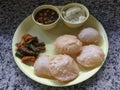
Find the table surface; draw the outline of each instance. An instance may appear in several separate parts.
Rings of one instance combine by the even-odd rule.
[[[120,0],[63,0],[14,0],[0,0],[0,90],[65,90],[114,90],[120,90]],[[103,25],[107,33],[109,41],[109,52],[106,60],[102,68],[91,78],[80,84],[75,85],[73,86],[62,88],[49,87],[49,86],[42,85],[32,80],[22,73],[16,64],[12,55],[12,46],[11,48],[12,40],[13,36],[18,26],[27,16],[31,14],[34,9],[38,6],[44,4],[63,5],[72,2],[76,2],[81,3],[88,7],[89,10],[91,14],[97,18]]]

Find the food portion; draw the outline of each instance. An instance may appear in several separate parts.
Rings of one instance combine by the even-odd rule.
[[[56,52],[62,54],[67,54],[71,56],[76,56],[77,55],[81,52],[82,48],[82,44],[80,40],[79,39],[78,40],[76,36],[72,35],[64,35],[59,37],[56,39],[54,46],[55,46],[55,48]]]
[[[58,54],[57,55],[49,56],[42,56],[38,58],[34,65],[34,69],[35,73],[37,76],[51,78],[51,77],[59,81],[64,82],[68,82],[74,80],[79,74],[80,69],[79,69],[78,65],[87,70],[95,68],[99,66],[103,62],[104,58],[105,55],[103,51],[99,46],[95,45],[94,44],[98,43],[100,39],[100,35],[99,34],[95,29],[91,28],[85,28],[79,33],[78,38],[76,36],[72,35],[64,35],[60,36],[56,39],[54,44],[55,50]],[[82,43],[84,43],[84,46],[82,46]],[[87,45],[88,44],[90,45]]]
[[[58,80],[63,82],[67,82],[72,80],[76,78],[78,76],[79,72],[79,68],[77,64],[73,59],[74,58],[72,58],[68,55],[55,55],[57,56],[53,56],[49,64],[49,69],[51,73],[52,76]]]
[[[81,54],[77,57],[77,61],[79,64],[81,66],[87,69],[94,68],[100,65],[104,59],[105,54],[104,54],[103,50],[99,47],[95,45],[86,45],[88,46],[83,46],[83,48]]]
[[[77,64],[73,59],[73,58],[68,55],[60,55],[48,56],[44,55],[46,56],[42,56],[37,59],[34,64],[34,71],[37,76],[48,78],[53,78],[63,82],[67,82],[72,80],[76,78],[78,76],[79,72],[79,68]]]
[[[35,16],[35,20],[40,23],[42,24],[46,24],[44,25],[49,24],[50,24],[56,21],[58,18],[59,17],[57,12],[53,10],[48,8],[49,9],[43,9],[38,12]]]
[[[67,9],[62,12],[64,19],[65,19],[71,23],[74,23],[75,24],[83,22],[86,18],[86,14],[84,10],[80,7],[76,6],[72,6],[74,7],[71,7]]]
[[[54,29],[53,32],[49,32],[49,31],[41,31],[40,32],[32,31],[30,30],[30,33],[33,33],[36,34],[36,33],[40,35],[41,34],[42,34],[40,37],[42,37],[43,36],[45,41],[46,39],[47,49],[48,51],[43,54],[49,54],[52,55],[53,54],[56,54],[52,56],[44,55],[39,57],[37,56],[42,52],[45,51],[45,43],[39,40],[36,36],[33,36],[29,34],[26,34],[24,36],[22,36],[21,40],[16,44],[17,49],[15,54],[17,57],[20,58],[22,62],[33,62],[32,65],[34,64],[34,66],[33,67],[25,65],[25,68],[29,71],[28,69],[29,69],[33,72],[32,70],[34,70],[34,74],[37,76],[38,76],[38,77],[35,77],[32,73],[33,77],[35,77],[35,79],[38,79],[38,80],[45,80],[45,81],[48,81],[48,80],[43,79],[44,78],[50,79],[50,81],[49,81],[50,85],[53,85],[54,86],[54,83],[57,83],[54,80],[56,80],[62,82],[61,85],[66,83],[68,83],[68,84],[65,85],[71,85],[71,83],[79,82],[80,78],[85,77],[87,74],[96,72],[100,68],[97,69],[96,67],[100,66],[100,64],[102,64],[105,57],[105,55],[102,49],[98,46],[96,46],[101,44],[98,44],[100,42],[100,34],[99,34],[98,30],[95,29],[91,27],[85,28],[81,30],[80,33],[77,33],[78,35],[68,35],[68,34],[64,34],[64,31],[65,33],[71,33],[68,31],[68,28],[65,27],[65,29],[59,32],[59,31],[56,33]],[[89,12],[83,5],[74,4],[74,6],[71,4],[69,8],[66,7],[66,6],[62,8],[61,10],[64,10],[61,12],[62,15],[61,16],[65,23],[68,26],[72,28],[82,25],[88,18],[89,17]],[[39,9],[35,9],[35,11],[33,12],[32,19],[35,21],[36,24],[39,24],[39,25],[41,29],[51,29],[51,27],[55,26],[56,23],[60,17],[59,12],[57,11],[57,9],[53,10],[53,9],[50,9],[50,7],[41,10],[36,13],[36,11]],[[60,24],[57,24],[60,25],[59,27],[55,28],[56,30],[61,30],[58,28],[61,27],[63,25],[64,26],[60,21]],[[56,40],[54,41],[54,47],[52,46],[53,45],[53,40],[56,38]],[[56,38],[57,35],[63,34],[62,35]],[[84,25],[84,27],[86,26],[92,26],[92,24],[91,25]],[[82,77],[79,78],[80,75],[83,74]],[[84,24],[89,24],[89,19],[87,23]],[[70,81],[75,80],[76,81],[70,82]],[[93,23],[95,19],[92,17],[93,18]],[[38,30],[38,28],[33,28]],[[43,26],[47,27],[47,28],[45,28]],[[22,32],[22,34],[26,32]],[[83,73],[85,73],[85,76],[84,75]],[[91,75],[88,75],[90,77],[92,74]],[[88,70],[91,70],[90,72]],[[38,78],[38,77],[41,77],[41,78]],[[81,6],[80,8],[79,6]],[[49,27],[47,27],[48,25]],[[55,33],[56,35],[54,35]],[[53,37],[51,38],[51,36]],[[96,44],[95,46],[94,44]],[[50,52],[49,50],[51,50]],[[83,68],[85,69],[83,70]],[[96,68],[95,70],[94,68]],[[94,70],[92,70],[93,68]],[[81,81],[83,81],[83,79]],[[70,82],[70,84],[68,82]],[[39,8],[40,9],[41,7]],[[51,79],[54,79],[54,80]],[[62,83],[65,82],[65,83]],[[45,6],[46,7],[46,5]],[[50,24],[50,26],[49,25]],[[72,32],[72,30],[71,31]],[[74,30],[73,31],[74,32]],[[75,32],[76,33],[76,31]]]
[[[23,62],[30,61],[34,62],[36,59],[38,55],[41,51],[45,51],[45,43],[43,42],[39,42],[38,38],[37,37],[33,37],[33,36],[29,34],[26,34],[21,38],[20,42],[16,44],[17,50],[15,54],[18,58],[20,58]]]
[[[51,74],[49,70],[49,65],[50,57],[45,55],[46,56],[42,56],[37,59],[34,64],[34,71],[37,76],[46,77],[51,77]]]
[[[100,36],[97,30],[93,28],[88,27],[90,28],[85,28],[78,34],[78,38],[83,42],[83,44],[87,45],[88,44],[95,44],[99,42],[100,40]]]
[[[99,42],[99,34],[95,29],[91,28],[85,28],[79,33],[78,37],[73,35],[64,35],[60,36],[56,39],[54,44],[55,50],[58,54],[58,55],[49,56],[47,55],[41,56],[37,58],[38,54],[42,51],[45,51],[45,43],[38,40],[38,38],[33,36],[29,34],[25,34],[21,39],[19,43],[16,44],[17,50],[16,54],[15,55],[21,59],[23,63],[24,62],[31,61],[31,62],[35,62],[34,65],[34,72],[37,76],[45,78],[48,78],[55,79],[62,82],[68,82],[74,80],[79,75],[79,71],[80,71],[78,64],[79,65],[85,69],[91,69],[95,68],[101,64],[103,62],[105,54],[104,53],[102,49],[99,46],[95,45],[92,44]],[[85,46],[81,46],[83,42]],[[91,45],[86,45],[86,44],[90,44]]]

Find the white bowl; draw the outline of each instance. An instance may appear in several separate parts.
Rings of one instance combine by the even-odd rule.
[[[36,25],[43,29],[47,30],[50,29],[54,28],[57,24],[60,18],[60,13],[58,8],[52,5],[42,5],[38,7],[33,11],[32,16],[32,18]],[[35,20],[35,15],[41,10],[43,9],[51,9],[57,12],[58,16],[58,19],[54,22],[50,24],[44,24],[40,23]]]
[[[62,7],[61,12],[61,17],[63,21],[68,27],[73,28],[77,28],[84,24],[88,18],[89,16],[89,12],[87,8],[87,7],[84,6],[84,5],[77,3],[72,3],[68,4]],[[71,7],[76,7],[77,6],[81,8],[85,11],[86,17],[84,20],[79,23],[72,23],[64,18],[63,14],[62,14],[64,10],[65,10]]]

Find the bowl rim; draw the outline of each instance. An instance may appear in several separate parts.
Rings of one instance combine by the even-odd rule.
[[[38,25],[40,25],[40,26],[49,26],[54,24],[57,23],[59,20],[60,19],[60,12],[59,9],[55,6],[54,5],[50,5],[50,4],[44,4],[44,5],[41,5],[35,8],[32,13],[32,18],[34,22]],[[50,24],[43,24],[36,21],[35,19],[35,14],[41,10],[43,9],[48,9],[48,8],[54,10],[55,12],[57,12],[58,15],[58,18],[53,23],[50,23]],[[50,8],[51,6],[52,8]],[[55,8],[53,9],[53,8]],[[43,8],[42,7],[43,7]],[[42,8],[42,9],[41,8]],[[37,11],[38,10],[38,11]]]
[[[77,25],[78,25],[85,22],[86,20],[87,22],[88,17],[89,19],[90,14],[88,8],[84,5],[80,3],[70,3],[65,5],[61,8],[60,12],[61,14],[60,14],[63,21],[70,24]],[[85,20],[84,20],[79,23],[72,23],[64,18],[63,14],[62,14],[64,10],[65,8],[74,7],[75,5],[79,7],[82,7],[86,13],[86,17],[87,16],[85,19]]]

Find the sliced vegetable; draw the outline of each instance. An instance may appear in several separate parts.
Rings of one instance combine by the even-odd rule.
[[[22,58],[22,62],[30,61],[35,62],[36,58],[33,56],[25,56]]]
[[[43,42],[39,42],[38,38],[36,37],[31,36],[33,35],[27,34],[23,36],[20,42],[16,44],[17,49],[18,47],[17,51],[15,55],[19,58],[21,59],[21,57],[23,62],[26,61],[34,61],[34,57],[36,60],[36,58],[41,51],[45,51],[45,43]]]
[[[17,52],[15,54],[17,57],[22,58],[24,56],[18,49]]]
[[[33,51],[28,49],[27,47],[23,46],[19,47],[18,50],[20,50],[22,54],[26,56],[29,55],[29,56],[32,55],[34,56],[35,55],[35,51],[34,53]]]

